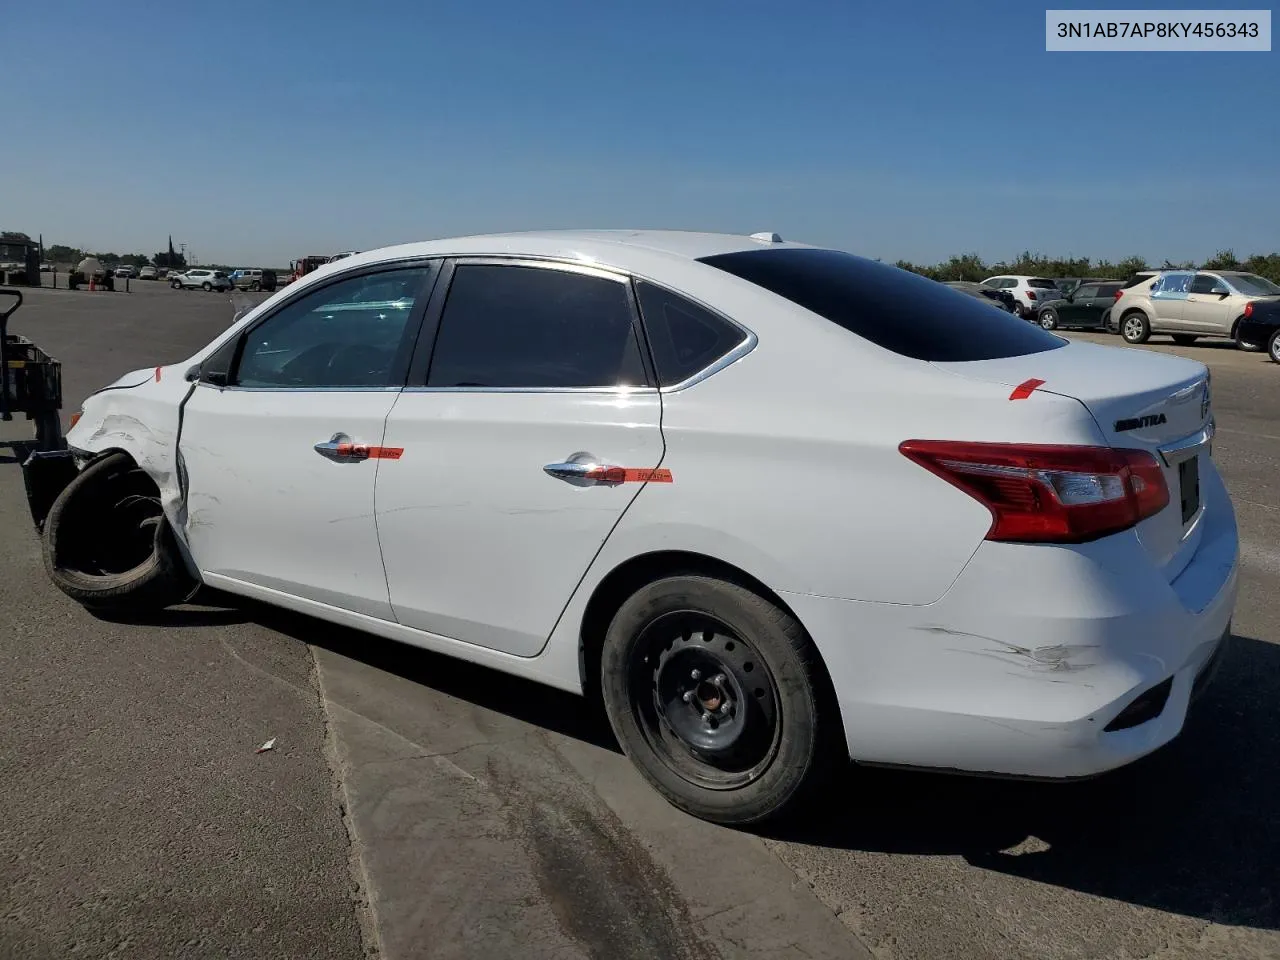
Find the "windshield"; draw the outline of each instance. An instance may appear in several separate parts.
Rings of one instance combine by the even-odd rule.
[[[1280,295],[1280,285],[1258,275],[1245,274],[1241,275],[1229,275],[1224,278],[1229,285],[1241,293],[1250,296],[1275,296]]]

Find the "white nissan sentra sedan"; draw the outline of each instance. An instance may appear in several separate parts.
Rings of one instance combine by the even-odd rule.
[[[860,762],[1044,778],[1091,776],[1137,759],[1176,738],[1228,635],[1237,592],[1238,539],[1233,508],[1211,455],[1213,421],[1207,368],[1184,358],[1068,341],[925,278],[845,253],[754,235],[605,231],[513,234],[433,241],[364,252],[323,267],[260,304],[190,359],[129,374],[86,399],[65,451],[27,461],[28,490],[51,577],[66,594],[95,609],[181,603],[203,584],[601,699],[620,744],[648,781],[676,806],[713,821],[747,824],[794,808],[844,756]]]

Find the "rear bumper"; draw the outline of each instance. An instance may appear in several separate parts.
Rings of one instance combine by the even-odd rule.
[[[1203,477],[1204,533],[1195,557],[1171,583],[1150,563],[1134,531],[1075,547],[983,543],[948,594],[929,606],[862,603],[796,594],[783,595],[816,641],[836,687],[851,758],[865,762],[1050,779],[1088,777],[1129,763],[1172,741],[1183,727],[1193,692],[1207,683],[1229,631],[1238,589],[1238,544],[1234,511],[1216,469]],[[1134,703],[1154,688],[1157,705]]]

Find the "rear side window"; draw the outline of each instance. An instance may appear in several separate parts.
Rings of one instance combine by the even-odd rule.
[[[973,361],[1039,353],[1065,346],[1065,341],[1024,320],[929,279],[892,266],[833,250],[793,248],[778,250],[755,250],[713,256],[700,261],[749,281],[808,310],[885,349],[919,360],[938,362]]]
[[[636,292],[648,337],[660,387],[667,387],[681,383],[713,364],[747,339],[746,333],[740,328],[683,297],[644,281],[635,281]]]
[[[1027,281],[1027,285],[1031,288],[1036,289],[1057,289],[1057,283],[1053,280],[1038,278],[1032,278]]]
[[[511,388],[582,388],[644,385],[646,380],[626,282],[556,269],[512,265],[462,264],[456,267],[446,300],[427,380],[428,387]]]
[[[1097,296],[1107,298],[1113,298],[1118,291],[1123,288],[1123,285],[1116,283],[1101,285],[1098,290]]]
[[[1082,285],[1074,291],[1075,298],[1079,300],[1090,299],[1096,298],[1099,294],[1099,287],[1092,285]]]

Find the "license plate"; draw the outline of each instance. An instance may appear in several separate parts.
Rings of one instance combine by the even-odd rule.
[[[1181,502],[1182,521],[1184,525],[1191,521],[1198,511],[1200,505],[1199,472],[1199,456],[1194,456],[1178,465]]]

